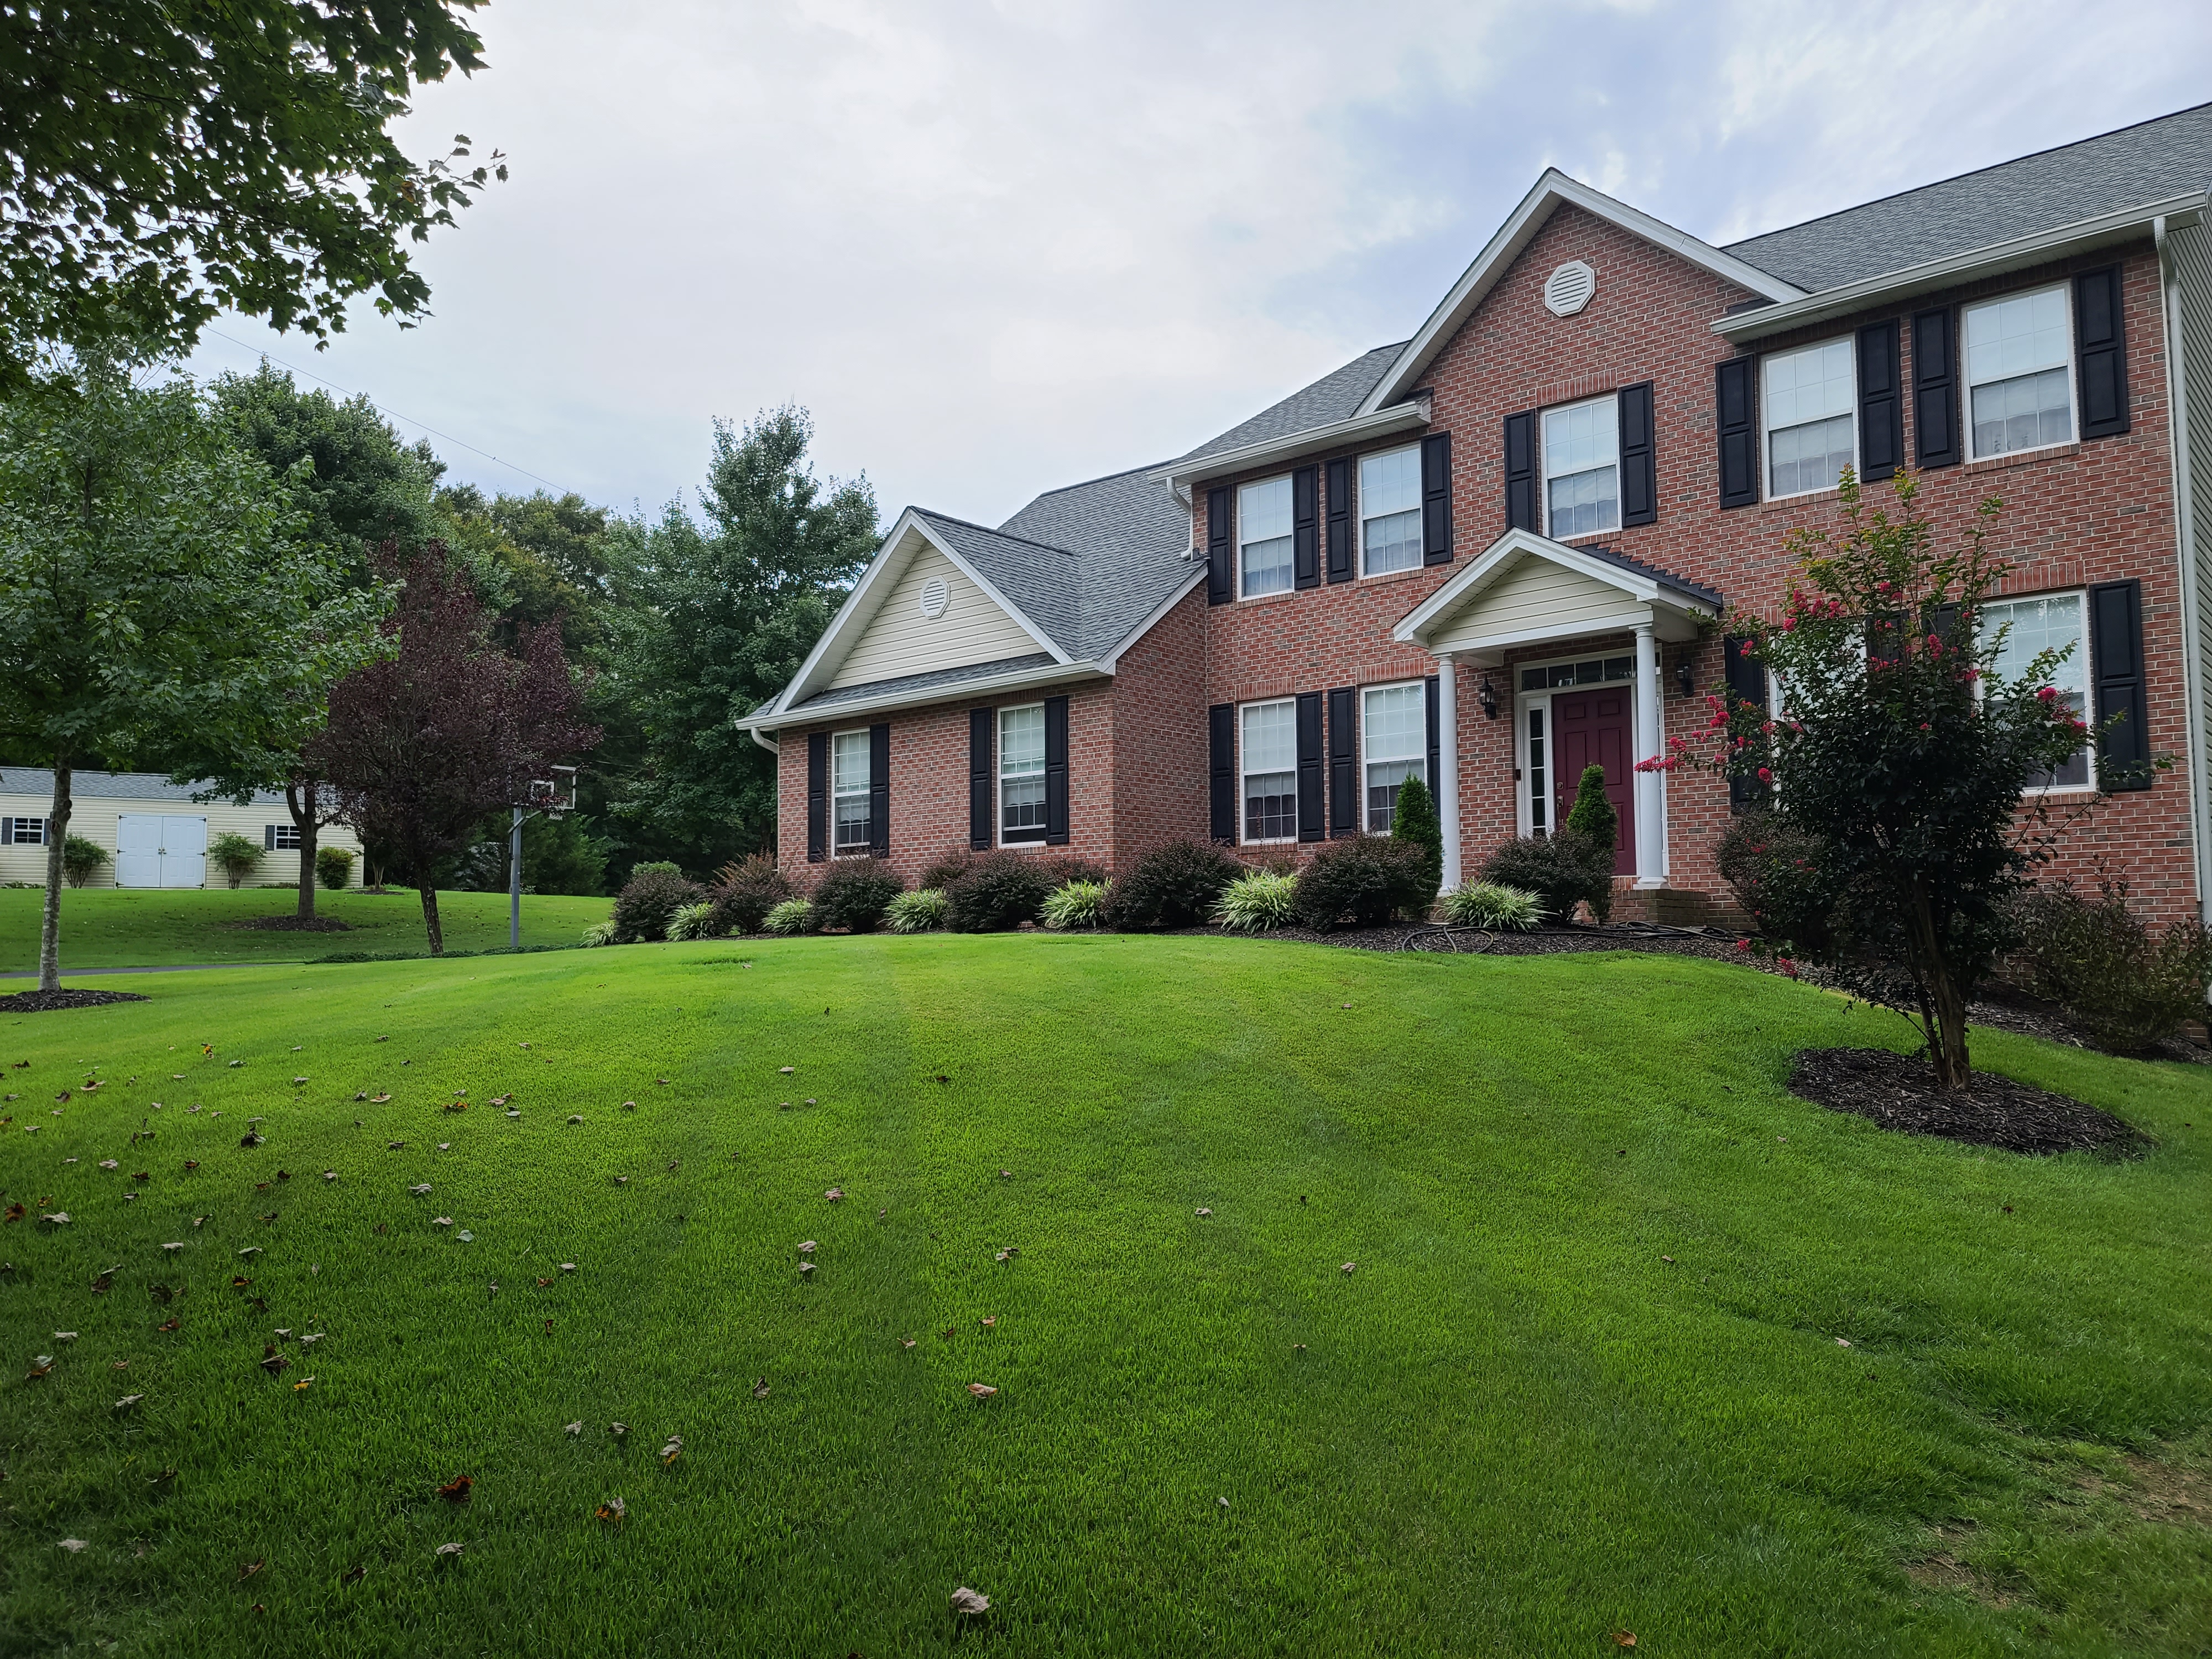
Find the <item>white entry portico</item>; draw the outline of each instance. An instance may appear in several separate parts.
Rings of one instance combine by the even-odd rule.
[[[1656,756],[1662,747],[1659,658],[1662,643],[1693,641],[1722,614],[1722,594],[1599,546],[1568,544],[1518,528],[1500,537],[1397,625],[1393,638],[1428,650],[1438,661],[1440,732],[1438,805],[1444,836],[1444,884],[1449,888],[1461,881],[1456,707],[1473,671],[1499,673],[1510,651],[1614,634],[1630,634],[1635,641],[1632,679],[1633,761]],[[1667,881],[1664,774],[1632,772],[1635,877],[1638,887],[1661,888]],[[1493,686],[1486,704],[1520,714],[1514,686]]]

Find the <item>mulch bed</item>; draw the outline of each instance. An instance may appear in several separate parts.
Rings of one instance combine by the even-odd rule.
[[[229,929],[248,931],[330,933],[352,931],[349,924],[333,917],[319,916],[304,918],[295,915],[251,918],[224,924]]]
[[[1924,1058],[1886,1049],[1829,1048],[1798,1051],[1789,1085],[1792,1093],[1825,1107],[1863,1116],[1883,1128],[2031,1154],[2083,1151],[2130,1152],[2142,1147],[2144,1139],[2128,1124],[2098,1108],[1996,1074],[1977,1071],[1966,1091],[1947,1092],[1936,1089],[1933,1068]]]
[[[103,1006],[110,1004],[149,1000],[145,995],[130,993],[65,988],[56,992],[31,991],[0,996],[0,1016],[14,1013],[29,1013]]]

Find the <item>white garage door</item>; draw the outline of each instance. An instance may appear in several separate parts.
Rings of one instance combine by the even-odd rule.
[[[116,878],[117,886],[130,888],[197,888],[204,884],[207,823],[205,817],[125,813],[118,817]]]

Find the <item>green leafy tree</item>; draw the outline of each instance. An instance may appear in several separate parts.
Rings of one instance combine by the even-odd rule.
[[[38,386],[0,405],[0,726],[53,768],[54,790],[40,968],[41,989],[58,989],[63,848],[71,816],[70,775],[82,757],[171,758],[185,752],[239,764],[291,744],[319,713],[330,684],[380,653],[374,626],[387,597],[380,588],[349,588],[335,554],[301,540],[301,520],[269,469],[234,444],[188,384],[137,387],[129,362],[96,354],[43,365]]]
[[[775,693],[797,669],[875,549],[879,536],[873,492],[866,479],[818,481],[805,460],[812,428],[805,410],[788,407],[764,413],[738,432],[720,422],[698,517],[672,502],[657,523],[629,526],[617,544],[615,585],[623,603],[609,616],[613,632],[598,715],[629,757],[606,781],[613,811],[695,867],[710,867],[766,845],[775,823],[773,759],[732,722]]]
[[[462,210],[503,166],[471,164],[465,137],[446,157],[417,163],[388,134],[414,87],[481,67],[480,40],[463,20],[480,0],[108,0],[92,3],[0,5],[0,375],[21,379],[41,341],[85,343],[124,335],[175,352],[190,348],[208,320],[228,308],[321,338],[343,327],[349,302],[370,293],[380,313],[408,321],[424,313],[429,292],[407,248]]]
[[[1441,887],[1443,871],[1443,838],[1439,817],[1426,783],[1419,777],[1407,777],[1401,785],[1394,809],[1390,829],[1391,838],[1421,848],[1426,860],[1428,891],[1418,911],[1424,915]]]

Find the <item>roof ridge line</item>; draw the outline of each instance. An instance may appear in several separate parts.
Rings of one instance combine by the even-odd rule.
[[[1044,543],[988,526],[917,506],[907,509],[920,516],[978,531],[1011,541],[1057,553],[1073,558],[1080,557],[1076,550]]]

